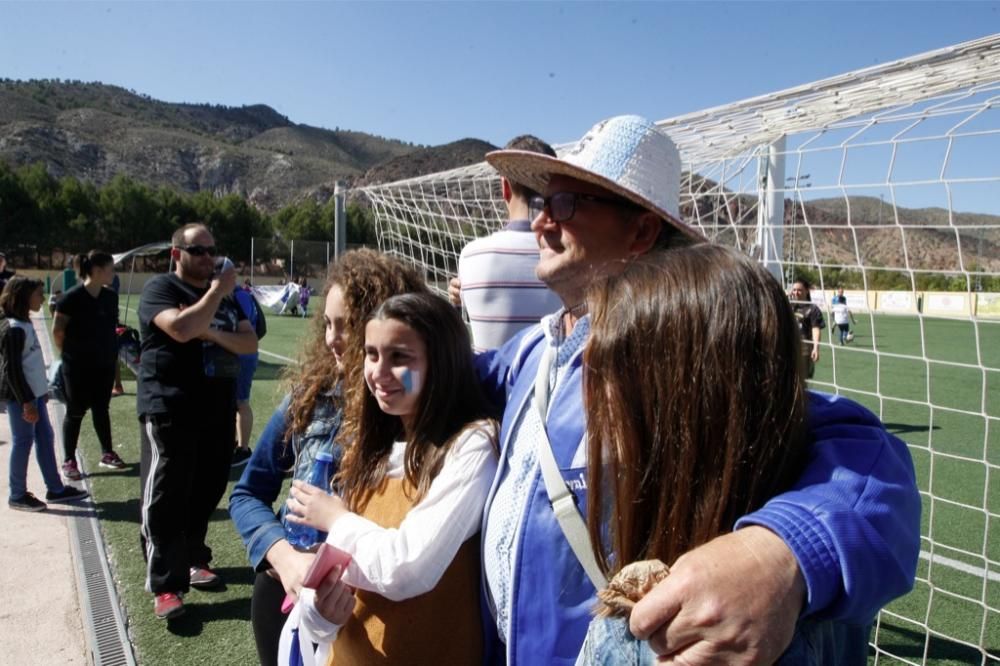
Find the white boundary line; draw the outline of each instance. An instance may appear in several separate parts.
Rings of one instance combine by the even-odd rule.
[[[265,355],[279,359],[287,362],[293,364],[298,362],[294,359],[271,352],[262,349],[258,349],[258,354]]]
[[[920,559],[951,568],[981,578],[987,578],[988,580],[1000,582],[1000,572],[991,571],[962,562],[961,561],[939,555],[932,555],[926,551],[920,551]]]

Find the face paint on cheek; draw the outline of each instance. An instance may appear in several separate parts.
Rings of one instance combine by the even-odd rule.
[[[400,377],[400,381],[404,389],[404,393],[411,394],[419,392],[420,388],[420,375],[419,371],[408,368],[404,368]]]

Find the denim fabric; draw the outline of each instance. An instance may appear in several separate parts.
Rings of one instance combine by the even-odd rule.
[[[870,628],[829,621],[815,622],[803,619],[797,627],[792,642],[776,663],[776,666],[863,666],[867,664],[868,642]],[[627,620],[618,618],[592,620],[577,662],[577,666],[656,666],[657,658],[646,642],[634,638],[628,630]]]
[[[20,499],[27,492],[26,479],[28,461],[33,443],[35,447],[35,457],[48,491],[60,492],[64,487],[59,474],[54,447],[54,436],[47,410],[47,397],[37,398],[35,402],[39,417],[35,424],[29,424],[23,419],[22,407],[18,402],[7,401],[6,409],[13,439],[11,450],[9,475],[10,499]]]
[[[284,515],[286,510],[283,501],[276,514],[272,508],[280,493],[284,479],[291,471],[294,479],[308,480],[313,461],[320,450],[330,450],[333,454],[335,467],[339,466],[342,452],[331,445],[341,425],[342,413],[335,395],[317,401],[311,421],[303,435],[295,435],[287,445],[285,441],[286,427],[285,413],[291,398],[286,397],[273,414],[257,442],[247,466],[230,497],[230,515],[247,549],[249,561],[258,572],[267,569],[269,564],[264,559],[268,550],[278,541],[285,538]]]

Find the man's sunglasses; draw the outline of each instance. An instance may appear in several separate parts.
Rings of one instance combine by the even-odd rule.
[[[193,256],[198,257],[206,255],[214,257],[218,255],[218,248],[214,246],[194,245],[178,246],[178,249],[188,253]]]
[[[559,192],[546,197],[536,195],[528,201],[530,218],[534,219],[544,210],[548,210],[549,218],[554,222],[564,222],[570,220],[574,216],[578,200],[600,203],[614,206],[635,208],[636,206],[630,202],[620,198],[599,196],[588,194],[569,192]]]

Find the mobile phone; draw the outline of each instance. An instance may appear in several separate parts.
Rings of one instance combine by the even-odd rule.
[[[324,542],[320,546],[312,563],[303,580],[302,587],[315,589],[321,584],[332,569],[337,566],[341,566],[341,576],[352,559],[350,554]],[[282,613],[288,613],[295,604],[290,595],[286,595],[281,607]]]
[[[214,269],[213,276],[217,276],[219,275],[228,268],[234,266],[233,262],[229,258],[225,256],[217,257],[214,263]]]

